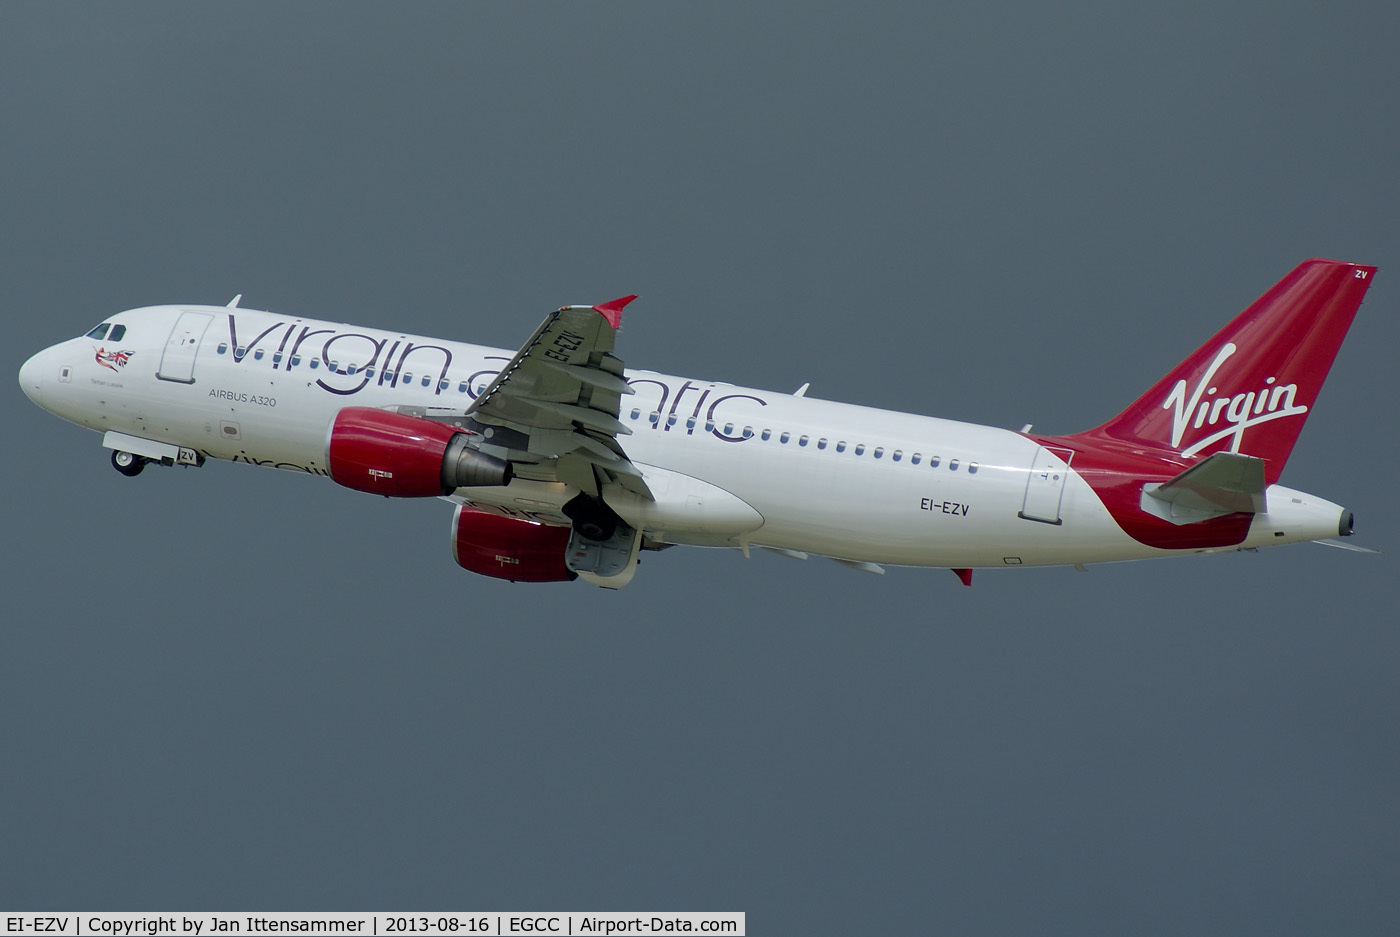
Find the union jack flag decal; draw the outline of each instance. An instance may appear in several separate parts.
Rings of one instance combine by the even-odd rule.
[[[122,350],[107,352],[101,347],[96,349],[95,359],[98,364],[115,371],[127,364],[134,352]]]

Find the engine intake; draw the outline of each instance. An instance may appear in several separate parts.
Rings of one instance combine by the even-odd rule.
[[[457,563],[469,571],[494,578],[523,582],[571,581],[578,576],[566,566],[566,555],[572,529],[502,516],[459,505],[453,520],[453,549]]]
[[[455,427],[443,423],[374,408],[348,407],[338,412],[330,431],[327,460],[332,479],[343,486],[374,494],[398,497],[434,497],[452,492],[458,487],[504,486],[513,478],[510,463],[472,448],[467,435]]]

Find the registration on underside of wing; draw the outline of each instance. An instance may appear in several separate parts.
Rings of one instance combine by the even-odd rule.
[[[597,496],[602,486],[615,483],[650,499],[651,494],[617,438],[632,433],[619,419],[621,396],[634,393],[623,377],[623,362],[612,353],[623,307],[636,296],[630,296],[596,306],[566,306],[551,314],[470,407],[466,414],[482,427],[486,445],[504,450],[522,478],[560,481]]]

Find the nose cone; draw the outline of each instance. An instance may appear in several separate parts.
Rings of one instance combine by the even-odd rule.
[[[43,351],[27,360],[21,367],[19,374],[19,382],[25,394],[37,405],[43,406],[41,377],[43,366],[41,360],[44,356]]]

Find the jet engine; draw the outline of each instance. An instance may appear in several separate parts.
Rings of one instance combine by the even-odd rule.
[[[481,452],[469,444],[469,435],[457,428],[443,423],[375,408],[349,407],[338,412],[330,431],[327,461],[332,479],[343,486],[373,494],[401,497],[437,497],[461,487],[502,486],[510,482],[513,473],[509,462]]]
[[[520,582],[571,581],[578,575],[567,567],[566,558],[571,532],[570,527],[552,526],[527,520],[506,517],[458,505],[453,522],[453,549],[457,563],[469,571],[496,578]]]

